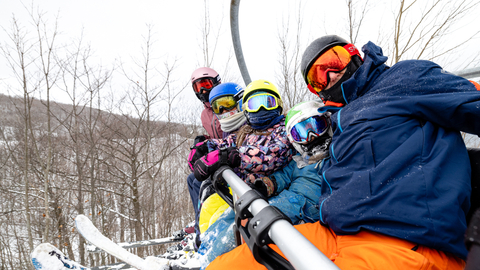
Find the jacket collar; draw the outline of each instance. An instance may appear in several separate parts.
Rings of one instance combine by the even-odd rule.
[[[204,102],[203,104],[205,108],[211,108],[211,104],[208,102]]]
[[[349,103],[354,100],[363,95],[368,91],[369,87],[385,70],[389,68],[385,63],[389,57],[384,56],[381,48],[370,41],[361,48],[364,53],[364,62],[358,69],[353,76],[342,84],[342,87],[346,101]]]

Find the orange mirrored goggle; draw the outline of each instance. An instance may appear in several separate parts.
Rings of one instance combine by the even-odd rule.
[[[339,72],[343,70],[350,62],[353,55],[360,55],[356,47],[352,44],[348,44],[344,46],[335,46],[331,48],[319,56],[312,65],[307,74],[308,87],[310,91],[316,94],[321,91],[325,89],[328,84],[329,79],[328,72]]]

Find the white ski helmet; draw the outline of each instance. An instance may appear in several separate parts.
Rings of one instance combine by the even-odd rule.
[[[296,124],[306,120],[311,117],[316,116],[325,116],[326,118],[328,127],[324,133],[328,138],[328,145],[330,142],[330,140],[333,135],[333,132],[330,119],[331,113],[327,111],[323,112],[319,112],[319,109],[325,106],[321,100],[311,100],[302,102],[296,105],[289,110],[286,117],[285,122],[287,132],[287,136],[289,140],[298,152],[303,156],[307,149],[307,147],[304,147],[312,142],[303,143],[299,143],[295,141],[292,135],[292,129]],[[328,151],[328,148],[321,150],[324,151]]]

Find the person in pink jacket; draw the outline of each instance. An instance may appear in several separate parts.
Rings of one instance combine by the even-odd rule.
[[[207,133],[209,138],[218,139],[223,139],[223,133],[221,129],[220,123],[218,119],[214,114],[213,110],[209,102],[209,95],[211,90],[217,85],[221,83],[221,79],[219,74],[214,70],[208,67],[202,67],[197,69],[192,73],[191,80],[193,89],[198,99],[203,102],[204,108],[201,114],[201,118],[202,124]]]
[[[223,139],[223,132],[221,128],[220,121],[214,113],[210,103],[209,102],[209,95],[212,89],[221,83],[220,75],[214,69],[207,67],[199,67],[191,74],[191,81],[193,90],[196,96],[203,104],[204,108],[201,114],[201,122],[207,134],[198,135],[195,139],[193,145],[195,145],[199,142],[209,139]],[[195,179],[193,172],[187,178],[188,188],[196,218],[199,211],[198,205],[201,182]],[[177,231],[174,235],[178,234]]]

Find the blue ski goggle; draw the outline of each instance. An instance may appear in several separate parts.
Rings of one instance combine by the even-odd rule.
[[[329,122],[325,116],[316,115],[294,125],[290,132],[294,141],[298,143],[304,144],[310,142],[316,138],[324,134],[327,130],[329,126]]]
[[[279,104],[277,97],[267,93],[260,93],[262,94],[257,94],[250,97],[246,100],[246,111],[249,112],[253,112],[251,113],[258,112],[261,108],[261,107],[265,108],[267,110],[273,110],[277,108],[278,108]]]

